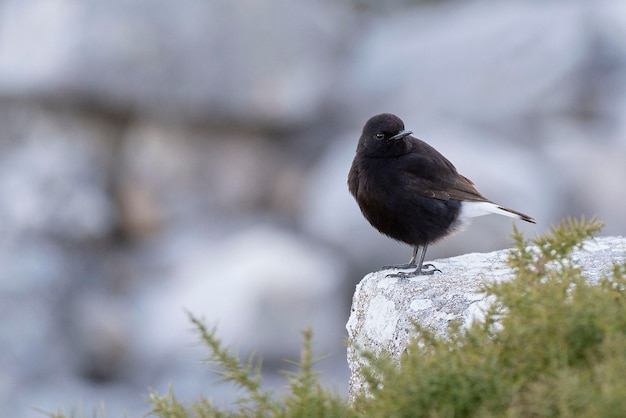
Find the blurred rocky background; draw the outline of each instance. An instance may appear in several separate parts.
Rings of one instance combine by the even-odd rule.
[[[135,0],[1,0],[0,17],[0,417],[38,417],[32,405],[52,411],[82,404],[87,412],[104,401],[108,416],[141,416],[148,387],[164,393],[171,382],[182,400],[202,393],[222,404],[232,399],[232,388],[214,385],[219,378],[198,364],[205,357],[184,311],[188,310],[218,326],[218,334],[243,354],[252,349],[262,356],[269,383],[281,388],[278,370],[289,367],[282,359],[298,357],[301,328],[313,326],[317,353],[329,355],[318,364],[326,385],[346,394],[349,379],[343,342],[354,284],[366,273],[384,264],[406,262],[412,250],[379,235],[362,217],[347,190],[346,179],[362,124],[374,113],[396,112],[416,135],[442,151],[488,198],[536,217],[537,228],[521,225],[529,234],[540,233],[565,216],[596,215],[607,222],[606,236],[626,233],[626,4],[622,0],[486,1],[369,1]],[[507,218],[479,218],[469,230],[429,249],[429,259],[508,247],[512,223]]]

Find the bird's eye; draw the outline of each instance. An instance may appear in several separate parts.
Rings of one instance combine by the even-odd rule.
[[[375,135],[376,139],[380,140],[384,139],[385,135],[382,133],[376,133]]]

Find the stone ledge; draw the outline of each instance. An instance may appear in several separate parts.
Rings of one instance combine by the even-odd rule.
[[[411,337],[412,324],[417,323],[430,329],[439,335],[446,335],[450,320],[460,320],[467,324],[480,315],[490,303],[486,295],[479,293],[480,285],[486,281],[510,280],[514,275],[506,263],[510,249],[486,253],[473,253],[433,262],[443,273],[404,280],[386,277],[389,271],[381,271],[368,274],[356,287],[350,317],[346,325],[349,337],[348,362],[351,372],[349,392],[351,401],[364,390],[365,381],[359,370],[364,361],[353,347],[358,347],[378,354],[384,350],[396,358],[403,352]],[[581,250],[574,251],[572,260],[581,266],[591,282],[611,272],[613,262],[626,262],[626,237],[600,237],[586,242]]]

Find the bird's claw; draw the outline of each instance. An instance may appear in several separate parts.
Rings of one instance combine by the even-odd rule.
[[[406,279],[415,277],[423,275],[428,276],[432,275],[436,272],[442,272],[438,269],[432,264],[425,264],[421,267],[412,272],[399,272],[388,274],[387,273],[386,277],[393,277],[402,279]]]
[[[436,272],[442,273],[442,271],[434,266],[433,264],[424,264],[422,267],[421,274],[424,275],[432,275]],[[426,269],[431,269],[432,267],[432,270],[424,270],[426,267]]]

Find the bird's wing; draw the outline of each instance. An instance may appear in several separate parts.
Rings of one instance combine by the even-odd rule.
[[[471,180],[459,174],[453,164],[431,146],[417,139],[412,145],[412,152],[403,156],[407,185],[408,189],[423,196],[443,200],[455,199],[466,201],[489,201],[478,192]]]
[[[457,173],[456,177],[453,182],[446,187],[448,198],[467,201],[487,201],[487,199],[478,192],[474,186],[473,182],[464,176]]]
[[[451,181],[443,182],[445,181],[427,182],[414,182],[414,185],[417,186],[417,183],[422,183],[422,187],[413,187],[412,188],[415,192],[424,196],[442,200],[457,199],[457,200],[482,202],[484,201],[489,201],[477,191],[470,180],[457,173],[457,177]]]

